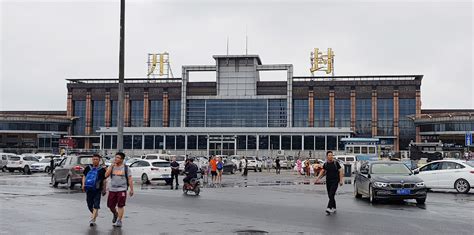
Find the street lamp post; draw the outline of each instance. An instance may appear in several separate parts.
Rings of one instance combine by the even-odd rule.
[[[123,139],[124,117],[124,52],[124,48],[125,34],[124,36],[125,28],[125,0],[121,0],[120,11],[120,38],[119,61],[119,75],[118,94],[117,131],[117,151],[123,151]]]

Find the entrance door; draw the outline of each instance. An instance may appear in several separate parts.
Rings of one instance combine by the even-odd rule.
[[[212,155],[226,155],[230,156],[235,154],[236,139],[232,136],[220,136],[214,135],[209,137],[209,154]]]

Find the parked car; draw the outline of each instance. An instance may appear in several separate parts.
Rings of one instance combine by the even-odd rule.
[[[148,184],[152,181],[164,180],[167,184],[171,183],[171,169],[170,162],[163,160],[157,159],[159,160],[139,160],[130,165],[130,170],[132,175],[132,179],[136,180],[140,180],[144,184]]]
[[[238,170],[240,170],[242,163],[241,165],[241,161],[242,157],[238,155],[232,155],[227,158],[227,159],[231,160],[235,165],[236,163],[237,169]]]
[[[92,165],[92,155],[72,155],[64,158],[53,171],[51,178],[51,182],[53,187],[57,187],[59,183],[66,184],[68,188],[73,189],[76,184],[82,184],[82,178],[84,169],[88,165]],[[101,157],[100,165],[104,165],[104,161]]]
[[[36,163],[33,163],[31,166],[31,171],[34,172],[49,172],[51,165],[51,161],[53,161],[54,160],[49,158],[45,158]]]
[[[223,173],[226,173],[235,174],[235,173],[238,169],[237,164],[235,164],[232,160],[228,159],[225,159],[223,162],[224,166],[223,167]]]
[[[16,156],[15,154],[7,153],[0,153],[0,167],[2,171],[3,172],[7,171],[7,165],[9,160],[11,156]]]
[[[280,161],[280,167],[282,168],[291,169],[293,167],[292,162],[292,161],[289,157],[285,156],[280,156],[278,157]],[[276,168],[276,163],[274,158],[273,163],[273,167]]]
[[[418,204],[424,204],[427,197],[427,189],[423,180],[413,174],[411,170],[403,163],[390,161],[376,161],[372,162],[365,162],[356,174],[354,181],[354,196],[359,199],[363,196],[368,196],[371,203],[374,203],[382,199],[400,200],[409,199],[416,199]]]
[[[474,187],[474,162],[471,162],[463,160],[441,160],[439,161],[435,161],[428,164],[415,170],[415,174],[419,177],[424,180],[427,188],[432,189],[454,189],[460,193],[468,193],[470,189]]]
[[[9,172],[13,172],[16,170],[25,174],[31,174],[31,165],[38,162],[38,159],[32,156],[13,155],[15,156],[10,156],[6,167]]]
[[[260,172],[262,171],[263,163],[258,157],[253,156],[249,156],[245,158],[248,160],[248,169],[253,169],[255,172],[260,171]]]

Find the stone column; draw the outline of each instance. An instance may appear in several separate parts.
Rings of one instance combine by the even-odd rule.
[[[377,136],[378,115],[377,114],[377,91],[375,87],[372,91],[372,137],[375,136]]]
[[[149,127],[150,121],[150,108],[149,97],[149,93],[150,92],[146,91],[144,93],[144,106],[143,104],[144,110],[143,115],[144,115],[143,119],[144,121],[143,126],[145,127]]]
[[[394,151],[398,152],[400,148],[399,142],[400,140],[399,120],[399,93],[398,89],[395,89],[393,95],[393,105],[394,111],[393,109],[394,115],[393,120],[394,120],[393,124],[394,136],[396,137],[394,141]]]
[[[308,115],[309,127],[314,127],[314,92],[311,87],[308,93]]]
[[[330,127],[335,127],[335,93],[333,89],[331,89],[329,93],[329,111]]]
[[[163,127],[169,127],[169,97],[168,92],[164,92],[163,95]]]

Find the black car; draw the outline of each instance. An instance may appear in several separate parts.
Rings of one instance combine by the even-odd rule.
[[[234,174],[237,170],[238,169],[236,164],[230,160],[228,159],[224,159],[226,160],[223,160],[224,165],[223,168],[223,173],[227,173]]]
[[[369,162],[365,163],[361,166],[360,171],[356,174],[354,182],[354,194],[356,198],[360,198],[364,195],[369,197],[370,202],[374,203],[382,199],[398,200],[411,199],[416,199],[418,204],[424,204],[427,196],[427,189],[422,179],[414,175],[410,169],[403,162],[383,161],[377,161],[375,162]]]

